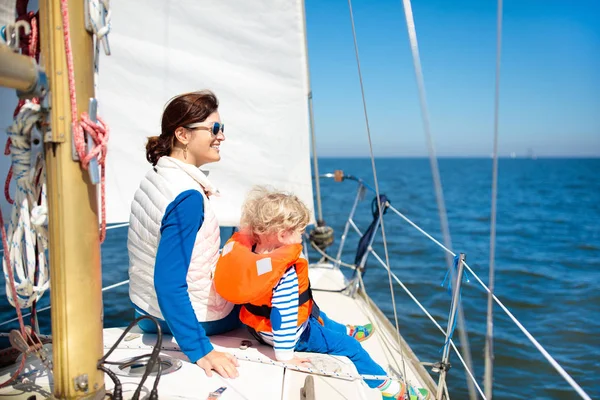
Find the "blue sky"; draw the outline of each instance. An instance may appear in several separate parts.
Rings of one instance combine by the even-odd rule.
[[[500,105],[500,154],[525,155],[531,147],[538,156],[600,156],[600,0],[581,0],[564,3],[554,0],[504,0],[504,13]],[[488,156],[492,150],[497,5],[494,0],[414,0],[413,7],[436,150],[439,156]],[[401,0],[353,0],[353,7],[375,156],[423,156],[427,154],[419,107],[417,89]],[[347,0],[306,0],[307,33],[319,156],[368,156],[368,149]]]

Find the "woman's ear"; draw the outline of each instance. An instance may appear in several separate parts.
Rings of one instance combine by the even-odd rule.
[[[175,130],[174,134],[176,139],[184,145],[188,144],[190,139],[190,134],[189,130],[184,128],[185,127],[179,127]]]

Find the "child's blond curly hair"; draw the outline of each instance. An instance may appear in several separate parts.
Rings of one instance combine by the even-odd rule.
[[[310,221],[310,212],[306,205],[296,196],[292,194],[267,188],[268,187],[257,186],[252,189],[247,196],[242,208],[242,212],[240,224],[240,229],[245,232],[252,235],[255,240],[258,240],[258,236],[286,231],[293,231],[306,228]]]

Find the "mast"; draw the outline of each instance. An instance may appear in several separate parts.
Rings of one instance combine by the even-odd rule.
[[[96,186],[91,183],[89,175],[73,157],[71,111],[61,6],[59,0],[40,0],[40,18],[42,59],[50,81],[51,126],[45,137],[45,148],[49,218],[50,257],[53,351],[54,397],[58,399],[103,398],[105,390],[103,373],[97,369],[97,362],[103,356],[101,273],[97,194]],[[72,50],[74,55],[74,69],[79,112],[87,111],[90,98],[94,97],[93,66],[94,54],[91,34],[85,30],[84,1],[68,0],[70,33]]]

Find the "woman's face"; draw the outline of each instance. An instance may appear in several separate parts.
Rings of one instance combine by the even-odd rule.
[[[187,156],[186,161],[199,167],[205,164],[219,161],[221,159],[220,152],[220,143],[226,139],[222,128],[218,130],[216,136],[214,133],[219,126],[223,126],[218,112],[214,112],[208,116],[206,120],[202,122],[190,125],[189,128],[186,128],[189,133],[187,136]]]

